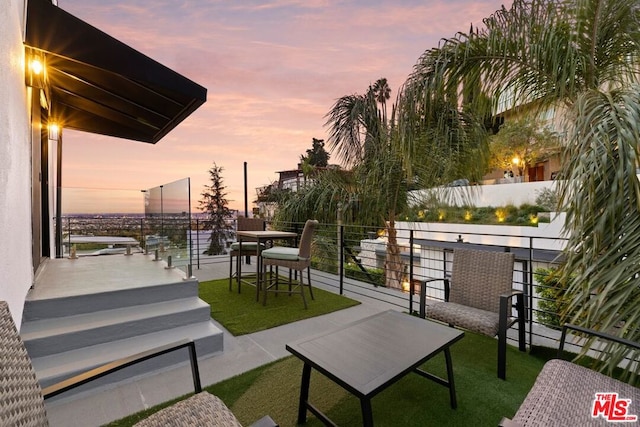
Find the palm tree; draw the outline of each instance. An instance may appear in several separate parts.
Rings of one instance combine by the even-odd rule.
[[[485,169],[486,162],[478,161],[488,157],[477,154],[486,151],[482,149],[486,141],[486,133],[484,127],[476,125],[450,106],[439,111],[437,115],[443,122],[459,124],[451,127],[453,132],[446,138],[439,137],[428,127],[422,127],[421,143],[414,156],[404,156],[399,143],[400,135],[396,117],[396,106],[392,107],[389,121],[380,111],[377,104],[380,89],[377,94],[374,86],[363,95],[350,95],[339,98],[326,116],[326,124],[329,128],[328,143],[342,162],[352,170],[355,182],[354,188],[360,206],[359,219],[363,225],[382,227],[387,231],[387,253],[385,264],[387,287],[400,287],[404,273],[394,220],[407,208],[407,192],[410,185],[435,186],[463,176],[477,179]],[[378,88],[389,88],[385,79],[379,79]],[[464,120],[470,124],[457,123]]]
[[[382,116],[383,122],[387,123],[387,116],[386,101],[390,99],[391,88],[389,86],[386,78],[379,78],[374,84],[372,88],[376,101],[381,104]]]
[[[620,327],[619,333],[634,341],[640,341],[640,246],[637,241],[640,228],[640,185],[635,173],[638,164],[640,133],[640,88],[637,84],[640,47],[640,9],[636,0],[516,0],[510,9],[502,8],[484,20],[485,30],[474,29],[443,41],[438,48],[427,50],[418,61],[400,96],[399,113],[404,157],[415,156],[420,150],[422,129],[429,128],[439,137],[446,139],[451,132],[451,124],[437,119],[442,104],[464,105],[465,117],[479,122],[498,112],[499,103],[511,98],[508,108],[519,106],[540,112],[552,106],[564,108],[564,128],[568,131],[560,183],[562,208],[568,213],[565,228],[568,239],[561,279],[567,282],[571,304],[566,312],[576,314],[568,320],[601,330]],[[608,368],[615,366],[620,358],[611,358]]]
[[[392,141],[396,134],[393,120],[388,122],[385,115],[380,112],[377,103],[381,96],[384,102],[390,90],[385,78],[378,82],[378,93],[371,85],[364,95],[350,95],[339,98],[326,116],[326,124],[329,128],[328,145],[336,151],[338,158],[351,170],[353,179],[349,199],[357,199],[359,207],[358,211],[359,221],[364,225],[384,228],[387,232],[387,253],[385,261],[386,282],[388,287],[401,288],[404,272],[395,226],[395,217],[406,208],[406,181],[401,160]]]

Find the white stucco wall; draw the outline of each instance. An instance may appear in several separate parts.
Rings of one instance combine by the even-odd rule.
[[[31,245],[31,151],[28,95],[24,80],[24,53],[23,40],[25,0],[3,0],[0,10],[0,239],[0,300],[8,301],[13,316],[19,328],[25,297],[33,281]]]
[[[504,183],[492,185],[485,185],[466,187],[451,187],[443,190],[450,191],[454,194],[453,200],[459,205],[469,204],[478,207],[486,207],[491,206],[495,207],[509,205],[519,206],[526,203],[530,204],[534,204],[539,192],[547,188],[555,189],[556,181],[540,181],[536,182],[512,183]],[[410,192],[410,203],[419,203],[420,200],[427,195],[427,192],[420,190]],[[463,194],[470,199],[468,204],[459,194]]]

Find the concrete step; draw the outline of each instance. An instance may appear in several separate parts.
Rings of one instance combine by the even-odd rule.
[[[90,292],[82,294],[41,299],[26,299],[23,315],[23,322],[56,318],[121,308],[185,298],[198,295],[198,280],[182,280],[168,283],[100,292]]]
[[[139,305],[70,316],[23,322],[20,333],[29,354],[33,358],[62,353],[76,349],[93,346],[114,341],[202,322],[210,321],[210,306],[195,296],[156,303]]]
[[[38,380],[43,388],[109,362],[141,352],[188,338],[193,339],[196,343],[196,350],[199,359],[223,352],[223,332],[210,320],[119,340],[97,345],[80,348],[47,356],[31,358]],[[60,396],[60,398],[116,382],[132,379],[144,374],[181,363],[188,363],[188,352],[185,348],[181,350],[158,357],[124,369],[120,371],[87,384],[73,391]]]

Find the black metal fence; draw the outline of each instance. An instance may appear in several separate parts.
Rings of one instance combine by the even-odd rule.
[[[558,312],[562,306],[561,295],[552,276],[553,269],[561,260],[561,248],[564,243],[563,238],[519,236],[513,234],[461,233],[455,231],[432,233],[422,228],[400,223],[396,229],[398,254],[395,263],[389,255],[389,231],[376,228],[335,224],[320,224],[314,238],[312,264],[314,284],[341,294],[356,295],[399,307],[404,310],[415,312],[419,310],[419,286],[426,278],[444,278],[450,275],[454,248],[471,247],[512,251],[516,258],[513,287],[525,293],[528,343],[554,345],[559,336]],[[166,260],[169,255],[174,265],[184,267],[185,271],[196,270],[208,264],[228,262],[228,256],[206,256],[208,234],[202,228],[202,221],[198,219],[176,218],[153,219],[141,217],[86,217],[65,217],[62,222],[67,251],[72,247],[73,236],[118,236],[134,238],[138,243],[134,249],[151,254],[155,250],[161,250]],[[442,300],[444,296],[443,281],[432,281],[426,288],[426,298]],[[78,255],[98,254],[101,248],[95,244],[76,247]],[[278,229],[301,233],[304,225],[300,223],[279,224]]]

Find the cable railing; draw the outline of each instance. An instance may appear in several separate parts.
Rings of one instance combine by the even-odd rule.
[[[450,277],[454,250],[460,247],[514,252],[515,258],[513,288],[524,292],[527,329],[527,343],[555,346],[560,334],[560,326],[557,321],[562,304],[561,297],[545,291],[557,289],[557,284],[544,279],[562,262],[562,249],[566,242],[564,238],[491,233],[460,233],[456,231],[438,231],[438,237],[428,236],[422,231],[411,228],[396,228],[399,261],[390,260],[387,254],[389,247],[389,233],[375,228],[332,224],[321,224],[316,233],[312,263],[314,271],[314,282],[341,294],[353,294],[392,304],[412,313],[418,313],[420,309],[420,291],[422,283],[427,279],[438,278],[442,279]],[[430,281],[426,288],[425,299],[444,300],[444,281]],[[281,224],[280,228],[290,231],[302,230],[302,224]]]
[[[312,270],[314,284],[340,294],[355,295],[395,306],[408,312],[419,313],[421,284],[427,279],[436,278],[443,279],[450,276],[454,249],[461,247],[511,251],[515,256],[513,288],[523,291],[525,298],[528,344],[545,344],[550,339],[552,347],[559,338],[559,312],[564,306],[558,282],[553,278],[553,269],[562,261],[561,256],[565,241],[561,238],[508,234],[426,230],[411,223],[398,223],[396,227],[396,253],[389,255],[389,250],[393,250],[388,230],[369,227],[323,223],[317,229],[313,245]],[[197,218],[169,218],[157,219],[140,216],[124,217],[68,216],[62,220],[65,256],[82,256],[134,252],[141,252],[157,256],[183,270],[190,277],[192,271],[213,263],[229,263],[229,258],[225,251],[235,239],[235,219],[229,223],[230,233],[221,235],[223,253],[216,255],[205,255],[211,233],[204,229],[204,221]],[[431,281],[425,288],[424,299],[444,300],[443,281]],[[304,223],[279,223],[277,229],[302,233]],[[127,239],[123,243],[98,237],[118,237]]]

